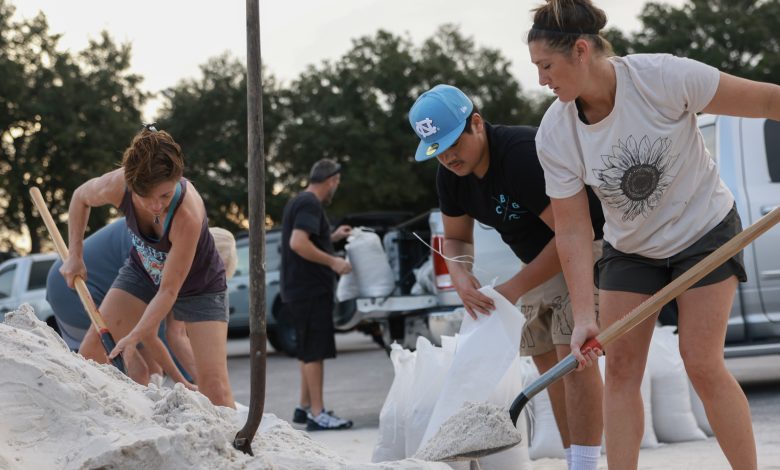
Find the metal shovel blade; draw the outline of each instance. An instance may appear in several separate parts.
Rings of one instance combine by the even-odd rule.
[[[465,452],[439,459],[442,462],[465,461],[469,461],[504,451],[517,445],[522,441],[518,440],[517,442],[496,447]]]

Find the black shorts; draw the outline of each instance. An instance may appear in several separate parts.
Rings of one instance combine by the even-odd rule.
[[[333,321],[334,300],[332,293],[313,297],[309,299],[298,301],[285,302],[285,309],[292,319],[295,326],[297,342],[297,358],[305,363],[336,357],[335,336]]]
[[[741,221],[736,209],[732,209],[720,223],[689,247],[672,257],[661,259],[647,258],[639,255],[623,253],[604,241],[602,258],[595,264],[594,280],[599,289],[611,291],[622,291],[652,295],[681,275],[701,260],[727,242],[742,230]],[[694,288],[718,283],[734,275],[742,282],[748,281],[744,267],[742,250],[739,253],[722,264],[692,286]]]

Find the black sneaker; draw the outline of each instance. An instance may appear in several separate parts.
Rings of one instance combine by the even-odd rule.
[[[297,405],[294,411],[292,422],[294,423],[301,424],[306,424],[307,420],[308,408],[303,408]]]
[[[308,413],[307,420],[307,431],[328,430],[334,430],[347,429],[352,427],[353,423],[351,420],[342,419],[331,413],[325,412],[321,412],[318,416],[314,416],[310,413]]]

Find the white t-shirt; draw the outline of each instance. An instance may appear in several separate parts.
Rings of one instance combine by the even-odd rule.
[[[618,250],[657,259],[667,258],[687,248],[719,223],[733,207],[734,198],[719,177],[717,167],[707,151],[697,127],[696,116],[713,98],[719,82],[719,70],[699,62],[666,54],[643,54],[609,58],[615,69],[617,81],[614,108],[606,118],[593,125],[584,124],[579,118],[575,102],[554,102],[546,112],[536,137],[537,151],[545,174],[547,194],[553,198],[567,198],[579,192],[585,184],[590,185],[601,201],[605,216],[604,239]]]

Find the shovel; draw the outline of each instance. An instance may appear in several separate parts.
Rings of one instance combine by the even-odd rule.
[[[74,282],[76,290],[81,301],[100,337],[102,343],[107,355],[115,348],[115,342],[94,302],[84,281],[81,277],[76,277]],[[37,187],[31,187],[30,192],[31,198],[46,226],[58,253],[64,262],[69,255],[69,250],[57,228],[44,200],[40,191]],[[110,361],[114,366],[122,372],[126,373],[124,362],[120,354]]]
[[[603,351],[604,347],[650,317],[664,305],[685,291],[698,281],[739,252],[759,236],[771,228],[780,221],[780,205],[693,266],[687,271],[643,302],[582,346],[582,351],[596,348]],[[515,399],[509,409],[510,418],[515,425],[524,406],[538,393],[577,368],[578,363],[574,355],[570,354],[524,389]],[[512,445],[451,456],[445,460],[470,460],[504,450]]]

